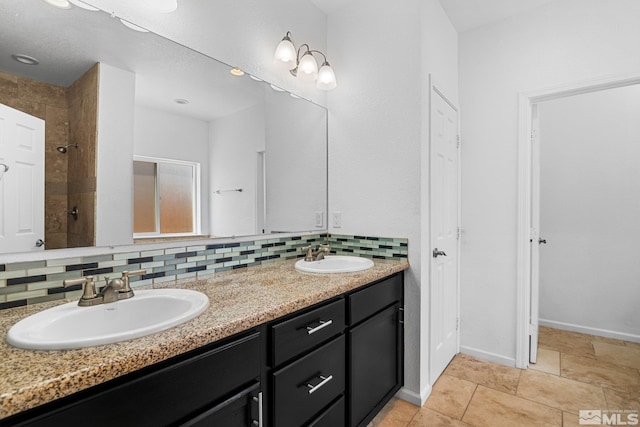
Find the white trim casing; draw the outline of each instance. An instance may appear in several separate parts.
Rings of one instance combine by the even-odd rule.
[[[516,245],[517,253],[516,302],[517,306],[516,321],[516,351],[515,366],[519,368],[527,368],[529,356],[529,336],[531,280],[530,250],[531,206],[531,178],[532,166],[531,149],[532,105],[538,102],[603,90],[627,86],[640,83],[640,72],[636,73],[616,76],[606,76],[601,78],[533,91],[519,92],[518,97],[519,110],[518,115],[518,180],[517,189],[518,193],[517,220],[517,241]]]

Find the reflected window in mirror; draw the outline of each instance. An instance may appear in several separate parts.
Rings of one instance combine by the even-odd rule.
[[[133,166],[134,172],[134,238],[153,237],[186,236],[200,234],[199,226],[200,222],[198,205],[200,205],[200,163],[134,156]]]

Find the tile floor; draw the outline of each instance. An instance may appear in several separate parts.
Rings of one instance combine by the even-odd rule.
[[[517,369],[479,360],[463,354],[458,354],[435,384],[431,395],[422,408],[394,398],[369,425],[369,427],[442,426],[518,426],[559,426],[568,427],[579,426],[578,411],[591,409],[610,411],[640,411],[640,344],[549,328],[540,327],[538,363],[525,370]],[[622,421],[626,420],[626,414],[621,413]]]

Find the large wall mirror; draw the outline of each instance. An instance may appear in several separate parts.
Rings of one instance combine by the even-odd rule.
[[[327,204],[327,109],[245,74],[238,77],[230,66],[157,35],[132,29],[102,10],[90,11],[75,6],[66,10],[54,8],[43,1],[3,0],[0,6],[0,162],[9,168],[0,177],[0,254],[75,247],[118,245],[176,239],[208,238],[326,230]],[[43,136],[30,121],[31,117],[44,124]],[[26,160],[21,155],[26,151],[34,154]]]

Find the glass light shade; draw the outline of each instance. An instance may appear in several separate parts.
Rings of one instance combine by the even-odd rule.
[[[303,56],[298,64],[297,77],[304,81],[315,81],[318,75],[318,67],[317,63],[315,59],[311,53],[307,52]]]
[[[278,45],[275,51],[274,57],[276,61],[279,61],[287,65],[287,69],[291,70],[296,67],[296,50],[292,42],[286,36]]]
[[[326,61],[319,70],[316,84],[316,88],[320,90],[330,90],[334,89],[337,85],[335,74],[333,70]]]

